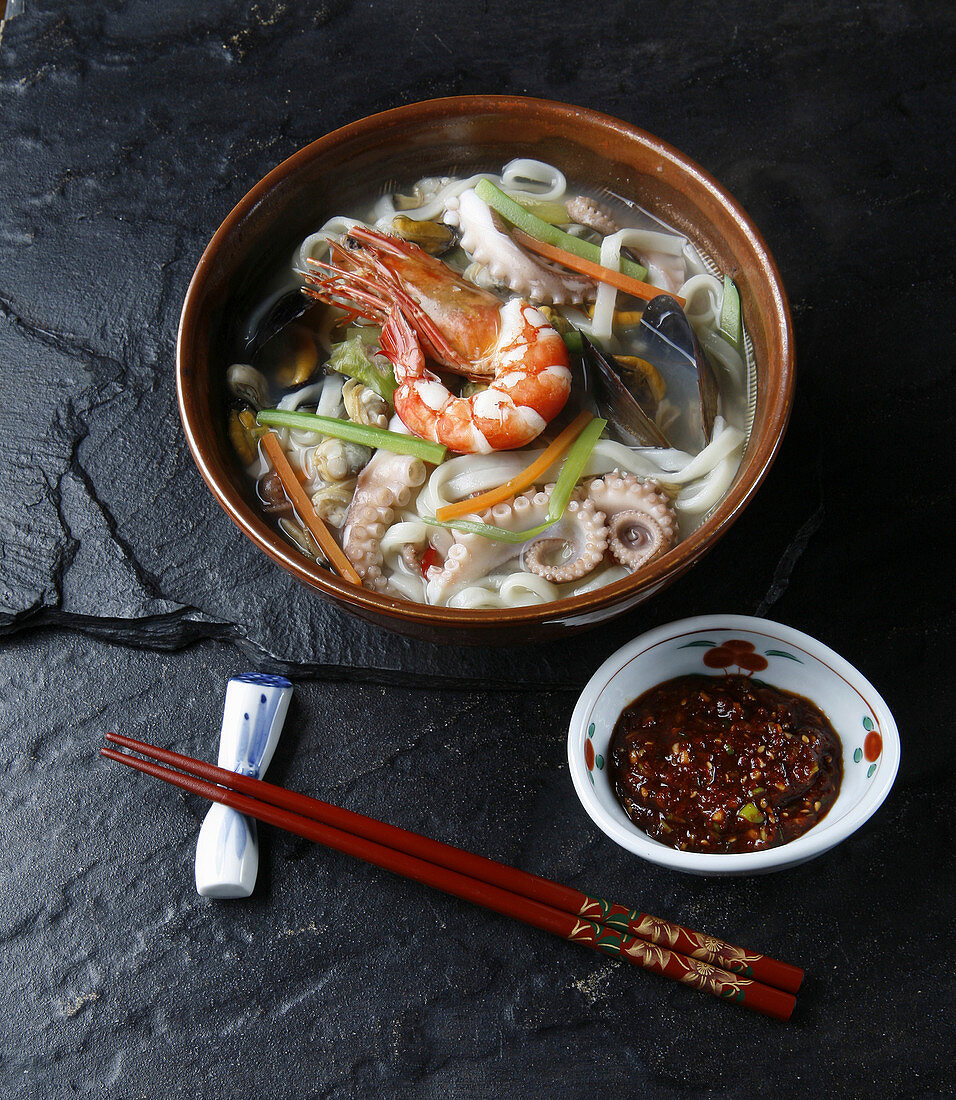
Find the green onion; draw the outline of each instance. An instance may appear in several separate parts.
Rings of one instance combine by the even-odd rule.
[[[328,363],[329,367],[336,372],[359,381],[390,403],[393,403],[393,395],[397,385],[390,366],[385,370],[379,368],[361,335],[357,334],[351,338],[335,345]]]
[[[567,224],[572,221],[563,203],[558,202],[523,199],[518,203],[522,208],[546,223],[559,226]]]
[[[430,516],[422,517],[425,523],[479,535],[497,541],[519,544],[535,537],[561,519],[569,503],[576,484],[598,439],[606,426],[606,420],[595,418],[585,427],[569,449],[551,496],[546,520],[532,529],[517,532],[505,530],[479,521],[460,520],[442,521]]]
[[[537,217],[485,178],[476,184],[475,193],[512,225],[536,239],[563,249],[583,259],[600,264],[601,250],[599,246],[571,235]],[[642,282],[648,275],[647,269],[638,264],[622,258],[620,265],[621,272]]]
[[[746,820],[754,824],[758,824],[764,822],[764,816],[753,802],[749,802],[739,809],[738,814]]]
[[[583,353],[584,347],[582,335],[580,331],[572,327],[567,331],[560,334],[567,348],[571,353],[578,354]]]
[[[587,462],[596,443],[601,436],[607,424],[607,420],[596,418],[586,426],[570,448],[553,490],[549,510],[553,517],[551,522],[556,522],[564,513],[571,498],[575,486]]]
[[[410,435],[404,435],[376,427],[357,424],[351,421],[303,412],[272,409],[266,409],[259,412],[256,422],[271,427],[281,427],[309,431],[355,443],[396,453],[413,455],[438,466],[448,452],[445,446]]]
[[[734,346],[738,351],[743,352],[743,342],[741,308],[739,293],[734,283],[729,276],[724,275],[724,290],[719,327],[720,331]]]

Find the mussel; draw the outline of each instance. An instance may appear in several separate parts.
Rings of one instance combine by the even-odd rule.
[[[715,374],[683,310],[674,298],[662,293],[647,303],[638,327],[638,352],[658,369],[666,381],[668,402],[681,412],[667,431],[677,447],[696,452],[711,439],[714,421],[718,409],[719,391]]]
[[[622,377],[621,366],[595,346],[590,340],[582,336],[583,352],[580,367],[583,392],[591,398],[590,404],[603,417],[607,419],[616,433],[631,445],[669,448],[671,444]]]
[[[243,335],[242,357],[281,390],[303,385],[314,376],[319,361],[319,354],[314,334],[307,320],[301,320],[317,303],[299,288],[282,292],[262,305],[250,320]]]
[[[316,305],[315,300],[307,296],[299,287],[281,294],[253,319],[247,331],[243,353],[247,361],[252,361],[263,347],[288,326],[299,319],[307,311]]]
[[[429,254],[435,256],[442,256],[457,244],[457,234],[453,229],[443,223],[430,220],[418,220],[402,215],[396,215],[392,221],[392,229],[397,236],[406,241],[416,244]]]
[[[663,293],[648,302],[636,330],[635,355],[610,357],[585,339],[581,368],[584,392],[625,442],[641,446],[677,447],[695,454],[710,441],[718,408],[719,393],[715,374],[677,300]]]

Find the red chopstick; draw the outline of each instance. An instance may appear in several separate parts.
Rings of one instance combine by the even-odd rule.
[[[109,748],[100,750],[105,756],[265,822],[525,922],[612,955],[777,1018],[788,1019],[796,1001],[791,993],[727,971],[708,961],[683,954],[676,941],[689,937],[699,950],[698,938],[712,954],[714,945],[731,946],[587,895],[485,858],[245,776],[117,734],[107,734],[108,739],[124,747],[192,774],[182,774]],[[636,924],[664,941],[655,943],[632,929]],[[556,902],[573,897],[575,906],[568,911]],[[754,955],[735,947],[738,959]],[[797,969],[777,962],[785,975]]]
[[[797,993],[804,971],[791,965],[612,902],[589,896],[578,890],[354,812],[207,764],[112,732],[106,738],[125,747],[191,773],[332,826],[542,902],[575,916],[619,927],[621,931],[785,991]]]

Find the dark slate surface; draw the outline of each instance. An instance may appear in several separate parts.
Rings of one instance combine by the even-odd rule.
[[[723,4],[482,5],[247,2],[26,3],[0,36],[0,429],[9,461],[0,483],[0,731],[5,763],[0,894],[3,958],[0,1096],[583,1096],[612,1091],[658,1097],[789,1095],[934,1097],[948,1091],[952,861],[950,494],[952,319],[952,13],[945,3]],[[201,250],[227,211],[262,174],[307,141],[358,116],[430,96],[486,91],[549,96],[606,111],[660,134],[719,177],[755,218],[779,264],[793,305],[800,373],[794,416],[781,455],[755,501],[716,550],[671,589],[615,624],[573,639],[515,651],[438,648],[379,633],[326,607],[249,547],[212,501],[190,461],[175,415],[171,362],[180,302]],[[711,610],[766,614],[823,638],[874,680],[897,715],[904,738],[903,770],[888,803],[854,840],[808,867],[770,877],[729,883],[680,877],[627,858],[590,826],[569,788],[562,741],[577,689],[606,654],[647,626]],[[267,834],[259,888],[249,903],[211,904],[193,894],[190,860],[202,805],[99,765],[101,734],[114,726],[210,758],[227,676],[250,665],[292,673],[297,697],[273,775],[292,786],[764,949],[811,969],[794,1023],[781,1027],[279,835]]]

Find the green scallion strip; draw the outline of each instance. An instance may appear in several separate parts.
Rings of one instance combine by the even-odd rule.
[[[498,541],[520,544],[539,535],[563,517],[578,480],[596,443],[603,432],[607,422],[596,417],[583,430],[569,449],[552,493],[546,520],[532,529],[514,532],[506,530],[478,521],[463,520],[439,521],[436,517],[422,516],[425,523],[480,535]]]
[[[524,198],[519,204],[524,209],[548,224],[560,226],[567,224],[571,221],[564,204],[559,202],[529,200]]]
[[[719,327],[720,331],[734,346],[739,352],[743,353],[743,340],[741,306],[739,293],[731,277],[724,275],[724,290]]]
[[[573,236],[537,217],[485,178],[476,184],[475,193],[512,225],[536,239],[563,249],[567,252],[597,264],[601,264],[601,250],[597,245]],[[622,258],[620,266],[621,272],[641,281],[647,279],[647,269],[640,265]]]
[[[563,516],[578,481],[595,445],[607,425],[607,421],[597,417],[588,424],[570,447],[553,491],[548,514],[552,516],[551,522],[555,522]]]
[[[396,453],[412,455],[437,466],[443,461],[447,452],[446,446],[412,436],[400,434],[376,427],[357,424],[350,421],[303,412],[272,409],[266,409],[259,412],[257,422],[269,427],[281,427],[314,432],[351,442]]]

